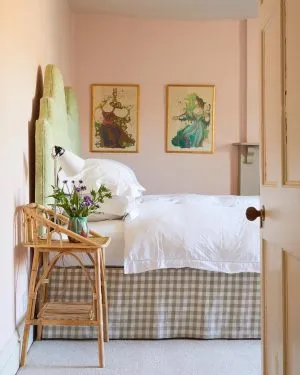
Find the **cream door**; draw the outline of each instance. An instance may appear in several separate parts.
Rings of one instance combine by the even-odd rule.
[[[262,231],[262,291],[263,321],[262,333],[263,339],[263,375],[300,375],[300,0],[260,0],[261,52],[261,189],[262,203],[265,207],[265,219]]]

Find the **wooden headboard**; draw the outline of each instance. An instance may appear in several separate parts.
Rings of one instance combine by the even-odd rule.
[[[54,185],[54,162],[51,156],[52,146],[58,145],[72,151],[78,155],[81,153],[80,140],[80,129],[78,109],[76,98],[72,88],[64,87],[62,75],[58,68],[54,65],[47,65],[45,70],[44,79],[44,89],[43,96],[40,101],[40,111],[39,118],[36,122],[35,139],[36,160],[35,163],[35,201],[40,204],[44,205],[48,205],[50,201],[49,196],[52,192],[51,185]]]

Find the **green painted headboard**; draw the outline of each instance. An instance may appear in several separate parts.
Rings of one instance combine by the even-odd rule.
[[[40,204],[45,205],[52,201],[48,198],[52,191],[51,185],[54,185],[54,162],[51,156],[52,146],[58,145],[72,151],[78,155],[81,153],[80,144],[80,129],[78,109],[75,95],[72,88],[65,88],[61,72],[55,65],[47,65],[45,70],[44,79],[44,89],[43,96],[40,101],[40,111],[39,118],[36,122],[35,139],[35,150],[36,154],[35,161],[35,201]]]

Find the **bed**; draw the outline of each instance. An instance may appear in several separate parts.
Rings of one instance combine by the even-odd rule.
[[[174,243],[174,252],[169,260],[162,254],[154,256],[156,262],[147,258],[149,251],[144,251],[147,247],[151,250],[151,239],[155,238],[157,232],[148,233],[148,245],[143,242],[145,237],[135,234],[137,225],[155,228],[146,221],[150,208],[164,204],[183,213],[181,203],[187,199],[191,208],[198,204],[199,196],[145,196],[141,204],[144,214],[137,220],[110,220],[89,223],[90,228],[104,235],[109,235],[112,239],[111,244],[106,253],[106,266],[109,313],[109,334],[111,339],[146,339],[193,338],[212,339],[216,338],[255,339],[260,337],[260,282],[258,253],[252,251],[253,242],[247,242],[248,251],[236,252],[235,259],[224,260],[221,268],[214,263],[204,269],[205,258],[207,254],[203,254],[202,264],[197,264],[186,257],[188,262],[180,265],[176,261],[176,246],[190,237],[182,236]],[[76,154],[80,154],[80,134],[78,110],[73,89],[64,87],[62,76],[58,68],[53,65],[47,65],[44,77],[44,92],[40,107],[40,117],[36,124],[36,202],[46,205],[54,179],[54,172],[53,160],[49,157],[54,144],[62,145]],[[48,288],[49,298],[55,300],[72,301],[76,300],[87,301],[91,299],[87,282],[79,267],[66,257],[55,269]],[[93,327],[44,327],[43,339],[71,338],[78,339],[97,338]],[[234,200],[241,213],[247,205],[258,206],[258,197],[247,198],[205,196],[206,203],[217,210],[221,200],[226,212]],[[225,215],[220,224],[222,231],[222,241],[227,241],[226,228],[228,221]],[[179,232],[175,222],[168,227],[173,229],[168,236],[172,238]],[[204,237],[208,249],[214,249],[214,244],[210,242],[214,237],[213,232],[209,239]],[[227,268],[238,262],[245,267],[233,270]],[[160,216],[165,218],[164,224],[167,228],[171,220],[165,216]],[[193,214],[184,219],[192,223]],[[208,223],[209,215],[205,215],[204,226]],[[241,253],[246,256],[243,260],[238,259]],[[245,243],[240,242],[239,249],[245,247]],[[144,262],[143,268],[135,265]],[[130,250],[136,247],[136,251],[130,254]],[[230,239],[237,242],[238,238]],[[89,259],[84,262],[88,265]],[[213,212],[218,216],[218,211]],[[214,223],[214,218],[209,218]]]

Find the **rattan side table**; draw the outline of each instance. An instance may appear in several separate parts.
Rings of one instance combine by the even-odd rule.
[[[62,215],[57,214],[51,209],[35,204],[30,204],[22,207],[22,241],[23,247],[33,247],[33,260],[31,269],[27,308],[22,346],[20,365],[24,367],[26,359],[29,331],[31,325],[38,325],[37,340],[41,339],[42,329],[45,325],[96,326],[98,331],[98,347],[99,367],[104,367],[104,341],[108,341],[108,321],[104,250],[110,243],[110,238],[101,236],[91,230],[88,239],[68,230],[63,225],[68,224],[68,218]],[[64,254],[75,258],[89,281],[93,297],[91,303],[71,303],[47,301],[47,286],[51,272],[58,261]],[[94,281],[78,256],[82,252],[86,253],[92,262],[95,274]],[[64,239],[66,235],[78,242],[74,243]],[[37,304],[37,293],[41,287],[41,293]],[[55,253],[50,261],[50,253]]]

